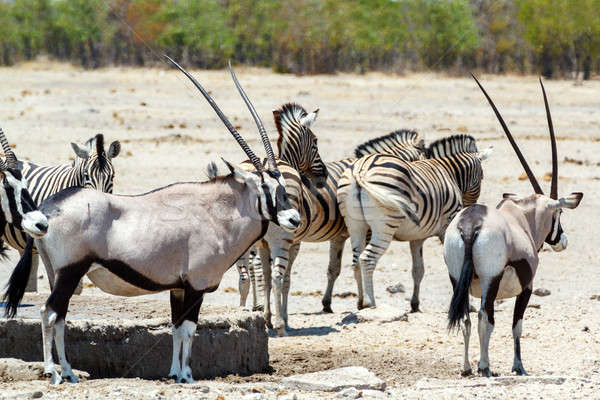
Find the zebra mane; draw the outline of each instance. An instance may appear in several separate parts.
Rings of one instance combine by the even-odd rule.
[[[425,152],[424,144],[422,140],[419,140],[419,133],[413,130],[401,129],[380,137],[372,139],[356,147],[354,153],[357,158],[359,158],[369,154],[380,153],[394,153],[392,149],[399,147],[414,147],[419,150]]]
[[[274,121],[276,127],[279,135],[277,142],[278,150],[280,154],[282,149],[281,147],[284,137],[284,130],[290,130],[284,125],[295,124],[300,124],[300,119],[308,115],[307,111],[300,105],[296,103],[286,103],[279,108],[273,111]]]
[[[437,140],[432,143],[426,148],[427,158],[440,158],[447,157],[461,153],[476,153],[477,151],[476,141],[471,135],[458,134],[460,135],[454,135]]]

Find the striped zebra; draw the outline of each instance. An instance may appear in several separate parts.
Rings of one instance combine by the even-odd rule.
[[[419,288],[424,272],[422,249],[425,239],[437,235],[442,241],[446,227],[463,206],[474,204],[479,196],[483,173],[481,162],[491,154],[491,148],[478,153],[474,137],[464,135],[456,135],[435,141],[427,149],[427,160],[408,162],[395,156],[382,154],[373,154],[361,158],[345,171],[338,184],[338,200],[341,214],[344,218],[351,237],[354,273],[358,288],[358,309],[375,306],[372,276],[377,262],[387,249],[392,240],[409,241],[412,258],[413,294],[411,300],[411,308],[413,312],[419,311]],[[363,288],[367,295],[367,302],[363,296]],[[370,237],[367,244],[367,235],[370,230]]]
[[[316,242],[330,241],[330,259],[328,269],[328,287],[323,302],[325,310],[331,311],[330,306],[333,284],[340,272],[342,251],[348,235],[347,230],[337,205],[336,193],[337,183],[343,170],[349,167],[356,159],[350,158],[326,164],[328,173],[323,187],[319,188],[313,179],[309,179],[302,168],[291,164],[301,156],[288,157],[293,151],[282,152],[280,147],[280,162],[279,167],[286,181],[287,192],[292,202],[296,201],[301,215],[301,226],[292,234],[272,225],[258,247],[264,276],[265,318],[270,325],[271,317],[270,301],[271,283],[271,271],[273,271],[273,284],[275,299],[275,327],[280,335],[286,334],[287,322],[287,303],[290,285],[291,268],[299,249],[301,241]],[[385,144],[398,155],[411,159],[423,158],[423,152],[418,141],[418,134],[413,131],[397,131],[370,142],[369,146],[373,149]],[[275,122],[280,135],[278,144],[285,143],[285,138],[296,138],[292,143],[299,143],[303,140],[312,140],[316,147],[316,139],[306,135],[302,135],[302,131],[292,129],[298,126],[303,114],[296,114],[296,124],[280,124],[277,117],[282,115],[275,113]],[[241,294],[241,304],[245,304],[246,291]],[[257,274],[255,281],[259,288],[262,282]],[[361,152],[367,150],[359,146]],[[393,148],[388,143],[395,143]],[[253,296],[257,289],[253,288]],[[255,296],[254,304],[258,303]]]
[[[41,166],[25,161],[19,161],[18,166],[24,176],[29,183],[29,190],[36,204],[40,204],[46,198],[68,187],[79,186],[96,189],[105,192],[112,193],[113,188],[114,170],[111,160],[120,153],[120,141],[114,141],[110,145],[107,153],[104,149],[104,138],[102,134],[98,134],[87,141],[84,146],[74,143],[70,143],[76,156],[72,164],[65,164],[51,167]],[[5,224],[2,228],[2,235],[1,240],[7,243],[22,255],[27,241],[27,236],[22,230],[18,229],[11,224]],[[37,291],[37,269],[39,261],[35,248],[32,269],[26,289],[29,293]],[[53,274],[49,273],[50,284],[53,285]]]

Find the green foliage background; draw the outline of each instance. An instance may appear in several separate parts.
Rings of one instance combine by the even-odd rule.
[[[542,73],[547,76],[583,71],[586,78],[600,69],[600,0],[295,0],[0,0],[0,63],[7,65],[43,54],[62,60],[70,60],[90,69],[110,64],[141,65],[161,63],[160,54],[167,53],[189,65],[206,68],[221,68],[230,57],[236,62],[271,67],[276,71],[303,74],[343,71],[363,72],[370,70],[402,71],[407,70],[443,70],[453,72],[476,68],[499,73],[509,71]]]

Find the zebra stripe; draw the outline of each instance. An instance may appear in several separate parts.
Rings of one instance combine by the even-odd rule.
[[[443,239],[444,232],[449,223],[462,207],[475,203],[479,197],[483,173],[481,162],[489,153],[478,153],[474,138],[466,135],[457,135],[436,141],[428,147],[426,153],[430,159],[408,162],[392,155],[374,154],[361,158],[345,171],[338,184],[338,199],[341,213],[345,219],[351,237],[353,253],[353,264],[359,292],[359,308],[375,305],[372,283],[372,274],[377,262],[387,249],[392,240],[410,241],[413,261],[413,274],[414,286],[411,306],[413,311],[417,311],[419,306],[419,288],[423,273],[422,244],[426,238],[436,235]],[[363,302],[363,288],[368,296],[368,303]],[[366,243],[366,234],[371,229],[371,238]]]

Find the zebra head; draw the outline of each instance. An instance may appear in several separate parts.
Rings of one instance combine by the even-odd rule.
[[[77,157],[73,164],[73,168],[79,168],[81,186],[98,190],[109,193],[113,192],[114,169],[111,160],[119,154],[120,150],[120,141],[111,142],[107,153],[104,149],[104,138],[102,134],[98,134],[89,139],[84,146],[79,145],[75,143],[70,143]]]
[[[311,126],[317,117],[319,109],[317,109],[309,114],[303,107],[295,103],[286,103],[279,109],[273,111],[274,119],[279,135],[277,143],[279,154],[279,158],[288,163],[302,174],[310,178],[317,188],[323,187],[327,178],[327,169],[318,151],[317,139],[311,129]]]
[[[427,158],[434,159],[438,159],[442,162],[449,165],[456,175],[456,178],[462,192],[462,196],[463,208],[476,203],[480,195],[481,186],[483,178],[483,170],[481,162],[489,157],[492,152],[492,146],[483,151],[479,152],[477,148],[476,141],[472,136],[468,135],[459,134],[440,139],[430,144],[426,150]]]
[[[0,129],[0,141],[7,161],[0,160],[0,179],[2,183],[0,186],[0,206],[6,223],[12,224],[16,229],[23,230],[35,238],[40,238],[46,234],[48,229],[48,222],[46,216],[39,211],[28,190],[28,184],[26,179],[22,175],[21,171],[18,167],[18,161],[7,140],[1,128]]]

